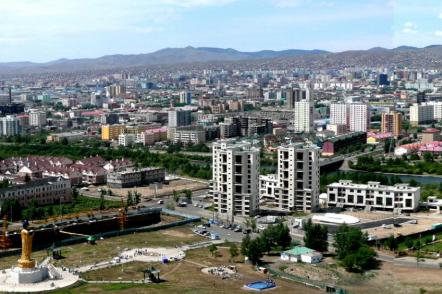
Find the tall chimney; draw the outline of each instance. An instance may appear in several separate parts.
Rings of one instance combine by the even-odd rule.
[[[13,88],[9,87],[9,104],[12,104],[12,89]]]

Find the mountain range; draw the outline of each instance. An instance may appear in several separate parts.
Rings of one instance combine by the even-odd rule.
[[[202,62],[227,62],[262,60],[298,64],[303,66],[324,64],[326,66],[388,66],[392,65],[413,66],[442,66],[442,45],[433,45],[422,48],[407,46],[402,46],[391,49],[377,47],[366,50],[354,50],[335,53],[318,49],[310,50],[292,49],[279,51],[267,50],[252,52],[243,52],[229,48],[228,49],[205,47],[165,48],[151,53],[123,55],[109,55],[97,58],[69,59],[61,59],[43,63],[23,62],[12,62],[0,63],[0,74],[11,74],[49,72],[67,72],[88,71],[138,67],[156,65],[167,65]]]

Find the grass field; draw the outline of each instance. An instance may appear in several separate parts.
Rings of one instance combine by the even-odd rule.
[[[140,284],[89,284],[81,285],[68,291],[60,292],[55,293],[97,293],[101,292],[112,293],[206,293],[242,293],[249,292],[242,289],[243,285],[250,282],[268,278],[264,274],[256,272],[252,265],[241,263],[233,263],[229,261],[229,254],[227,248],[220,248],[218,257],[213,257],[207,248],[186,251],[186,257],[183,261],[167,264],[134,262],[124,265],[124,268],[120,265],[111,268],[88,272],[82,275],[83,278],[90,280],[140,280],[143,276],[141,270],[152,265],[161,271],[160,276],[163,282],[156,284],[138,285]],[[207,275],[201,272],[202,267],[226,265],[229,264],[235,264],[238,269],[239,277],[224,280],[218,277]],[[285,280],[280,279],[276,279],[277,288],[273,293],[303,293],[307,294],[320,293],[320,291],[306,286]],[[239,256],[238,261],[242,259]]]
[[[126,248],[149,247],[173,247],[193,243],[204,240],[208,240],[192,233],[190,224],[165,230],[127,235],[102,240],[98,240],[96,245],[91,245],[84,243],[61,247],[62,254],[65,258],[55,262],[56,265],[62,265],[68,267],[90,264],[101,261],[108,260],[118,255],[119,252]],[[19,255],[0,258],[0,269],[9,268],[17,262]],[[38,261],[43,260],[46,255],[46,251],[38,251],[33,253],[32,257]]]

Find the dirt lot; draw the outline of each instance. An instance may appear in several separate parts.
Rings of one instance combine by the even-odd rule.
[[[171,195],[174,190],[177,191],[188,189],[194,191],[203,189],[208,188],[208,184],[205,184],[201,182],[191,181],[189,180],[179,179],[170,181],[169,184],[164,184],[161,188],[157,189],[157,196],[162,196]],[[141,187],[125,188],[110,188],[105,185],[101,185],[103,186],[89,187],[89,191],[84,191],[83,194],[88,194],[99,195],[98,189],[104,189],[106,190],[111,189],[114,196],[126,196],[129,191],[135,192],[135,191],[141,194],[143,198],[155,198],[155,189],[148,186]]]
[[[128,279],[135,280],[143,278],[140,271],[150,265],[152,265],[161,271],[160,276],[165,282],[155,285],[149,285],[142,287],[136,287],[129,290],[117,293],[151,293],[246,293],[250,292],[242,289],[243,285],[250,282],[267,278],[264,274],[256,272],[252,266],[247,264],[230,262],[228,250],[223,248],[219,250],[219,256],[215,257],[211,256],[207,248],[203,248],[186,252],[187,256],[183,261],[169,264],[151,264],[133,263],[126,265],[122,273],[121,266],[95,272],[89,272],[83,276],[87,279],[116,279],[124,280]],[[228,265],[233,263],[237,266],[239,277],[232,279],[223,279],[202,273],[201,269],[208,266],[215,266]],[[306,286],[285,280],[277,279],[276,282],[278,288],[269,292],[274,293],[303,293],[307,294],[320,293],[320,291]],[[103,285],[91,285],[72,289],[72,293],[92,293],[98,290]]]
[[[337,266],[335,261],[330,258],[326,258],[322,263],[318,265],[298,264],[276,261],[272,267],[277,268],[283,266],[285,272],[318,281],[327,284],[340,286],[351,293],[359,293],[364,294],[369,293],[380,294],[394,294],[398,293],[405,294],[419,294],[421,288],[426,290],[426,293],[442,293],[442,270],[422,269],[399,267],[389,263],[382,263],[379,269],[368,272],[364,274],[355,274],[346,272],[343,268]]]

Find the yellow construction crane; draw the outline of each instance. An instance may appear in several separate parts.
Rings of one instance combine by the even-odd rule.
[[[119,223],[121,232],[123,229],[124,231],[125,225],[127,222],[127,212],[126,207],[125,205],[123,196],[121,196],[121,206],[119,210]]]
[[[2,230],[2,234],[0,237],[0,249],[5,250],[11,248],[12,244],[12,243],[7,234],[8,222],[7,215],[4,215],[3,219]]]

